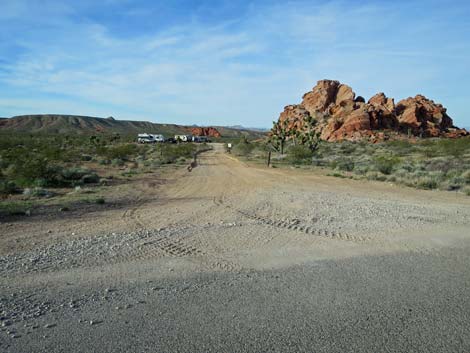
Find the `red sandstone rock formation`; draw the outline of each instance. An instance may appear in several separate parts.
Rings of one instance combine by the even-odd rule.
[[[192,135],[197,136],[205,136],[218,138],[222,136],[221,135],[219,131],[215,128],[211,127],[196,127],[190,129]]]
[[[304,95],[301,104],[286,106],[279,118],[280,125],[288,131],[303,130],[306,119],[311,116],[317,120],[316,130],[320,133],[322,139],[330,141],[368,139],[372,141],[379,141],[385,139],[387,135],[398,135],[430,137],[458,137],[468,135],[467,131],[453,126],[452,119],[447,115],[446,110],[441,104],[437,104],[421,95],[403,100],[395,105],[393,98],[387,98],[384,93],[375,94],[366,104],[364,98],[356,96],[352,89],[348,86],[332,80],[322,80],[309,92]]]

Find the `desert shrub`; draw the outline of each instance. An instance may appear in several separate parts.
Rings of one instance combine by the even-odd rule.
[[[51,172],[46,159],[41,158],[37,159],[29,158],[25,157],[14,162],[10,164],[5,173],[11,180],[15,180],[17,184],[24,185],[28,185],[32,183],[35,179],[42,178],[46,179],[50,176]]]
[[[431,171],[440,171],[447,172],[453,168],[455,166],[452,159],[442,157],[438,157],[428,160],[425,164],[425,169]]]
[[[376,180],[381,181],[386,181],[388,177],[386,177],[388,176],[380,173],[378,173],[376,177]]]
[[[458,139],[439,139],[436,143],[437,147],[441,152],[441,153],[445,155],[449,155],[453,156],[457,158],[461,157],[464,153],[470,152],[470,139],[466,138],[460,138]]]
[[[429,190],[438,188],[439,184],[439,180],[435,177],[431,176],[423,176],[425,177],[421,177],[416,180],[416,185],[418,188],[425,189],[429,189]]]
[[[107,165],[111,164],[111,161],[109,159],[103,158],[99,158],[98,160],[98,164],[103,165]]]
[[[377,180],[379,176],[379,173],[378,173],[374,171],[370,171],[365,174],[365,177],[369,180]]]
[[[470,187],[468,187],[464,189],[464,193],[468,196],[470,196]]]
[[[18,187],[14,182],[5,180],[0,180],[0,196],[6,196],[20,192]]]
[[[384,174],[388,175],[392,173],[392,172],[395,167],[400,161],[397,157],[392,157],[380,156],[375,158],[374,162],[377,169],[379,171]]]
[[[300,164],[304,163],[308,161],[313,157],[313,153],[307,146],[301,145],[293,145],[289,147],[287,152],[288,158],[292,163],[296,164]]]
[[[408,161],[404,162],[406,163],[401,164],[399,170],[405,173],[408,173],[413,172],[416,170],[423,169],[424,167]]]
[[[338,172],[336,172],[332,173],[326,175],[340,178],[346,178],[346,176]]]
[[[76,167],[72,167],[74,168],[70,168],[64,169],[61,173],[62,177],[66,180],[72,181],[75,180],[80,180],[86,175],[90,173],[91,172],[87,169],[80,168]]]
[[[241,139],[241,141],[234,146],[233,149],[233,153],[239,156],[248,156],[254,150],[255,146],[254,144],[249,142],[245,139]]]
[[[344,154],[351,154],[355,152],[358,147],[358,144],[353,142],[351,142],[345,141],[341,143],[339,148],[343,155]]]
[[[123,160],[119,158],[116,158],[112,160],[111,163],[112,166],[117,167],[124,166],[125,163],[124,160]]]
[[[351,171],[354,169],[355,165],[354,161],[350,158],[340,158],[340,159],[336,161],[336,169],[338,169],[344,171]]]
[[[25,202],[21,201],[23,202],[1,202],[0,205],[0,216],[4,215],[15,216],[23,216],[30,215],[31,213],[32,204],[29,202]]]
[[[312,165],[317,166],[325,166],[327,165],[327,161],[325,159],[319,158],[315,158],[314,156],[311,161]]]
[[[96,199],[95,202],[97,204],[105,204],[105,199],[102,197],[100,197]]]
[[[87,174],[82,177],[81,180],[84,184],[97,183],[101,180],[100,179],[99,176],[95,173],[89,173],[91,174]]]
[[[463,180],[466,184],[470,184],[470,170],[466,170],[468,171],[463,172],[461,176]]]
[[[364,164],[360,164],[356,163],[354,166],[354,170],[353,168],[354,173],[362,175],[365,175],[368,171],[369,173],[370,169],[368,165]]]
[[[409,141],[405,140],[393,140],[395,141],[390,141],[384,144],[386,147],[400,155],[405,155],[410,153],[414,151],[415,149],[415,144],[413,144]]]

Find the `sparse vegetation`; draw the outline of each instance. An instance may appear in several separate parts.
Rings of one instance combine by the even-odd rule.
[[[274,147],[271,159],[274,165],[299,165],[325,168],[333,171],[327,174],[334,176],[390,182],[416,188],[431,190],[436,189],[450,191],[459,191],[468,195],[470,188],[470,138],[450,139],[425,139],[414,142],[403,140],[391,141],[374,144],[366,142],[350,142],[346,141],[334,143],[320,142],[313,151],[307,144],[300,144],[301,140],[290,138],[283,147],[288,155],[281,154],[278,148]],[[254,159],[256,151],[263,150],[260,143],[251,143],[251,152],[243,156],[247,159]],[[263,156],[258,154],[258,160],[266,159],[266,152]],[[269,145],[272,141],[265,143]]]
[[[251,153],[252,153],[255,147],[255,144],[250,142],[243,136],[238,143],[234,145],[233,149],[233,153],[236,155],[241,156],[247,156]]]
[[[0,213],[17,215],[24,214],[21,202],[58,197],[68,193],[67,189],[72,189],[87,185],[93,188],[106,187],[113,176],[126,180],[130,177],[147,173],[168,164],[183,164],[194,155],[198,149],[208,149],[206,144],[197,145],[192,143],[182,144],[164,144],[144,145],[133,143],[133,137],[113,135],[88,136],[10,134],[0,136],[0,198],[4,199],[1,203]],[[99,195],[91,203],[103,204],[106,200]],[[85,192],[77,192],[77,197]],[[14,200],[15,207],[11,206]]]

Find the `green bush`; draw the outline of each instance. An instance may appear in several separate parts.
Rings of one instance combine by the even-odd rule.
[[[439,180],[437,178],[429,176],[425,176],[417,180],[416,185],[419,188],[424,189],[428,189],[430,190],[438,188],[439,184]]]
[[[293,145],[289,147],[287,152],[288,158],[292,163],[296,164],[300,164],[305,163],[311,161],[312,157],[313,157],[313,153],[309,148],[304,145]]]
[[[19,191],[19,189],[15,183],[11,181],[1,180],[0,181],[0,196],[6,196],[20,192]]]
[[[76,180],[80,180],[86,175],[90,173],[91,172],[87,169],[86,169],[74,167],[72,168],[64,169],[61,173],[63,179],[71,181]]]
[[[468,170],[462,173],[462,178],[466,184],[470,184],[470,170]]]
[[[124,160],[123,160],[119,158],[116,158],[111,161],[111,165],[117,167],[124,166],[125,163]]]
[[[336,169],[338,169],[344,171],[351,171],[355,168],[355,164],[354,161],[350,158],[340,158],[340,159],[336,161]]]
[[[362,164],[355,164],[353,169],[354,173],[362,175],[364,175],[368,172],[370,171],[370,167],[368,165]]]
[[[97,204],[105,204],[105,199],[101,197],[100,197],[96,199],[95,202]]]
[[[376,157],[374,161],[376,166],[377,170],[384,174],[388,175],[391,174],[395,167],[399,162],[400,160],[396,157],[391,157],[379,156],[381,157]]]
[[[4,214],[12,216],[22,216],[31,215],[31,211],[32,205],[28,202],[1,202],[0,205],[0,217],[3,213]]]
[[[239,156],[247,156],[252,152],[255,147],[255,145],[251,143],[244,139],[241,140],[243,141],[241,141],[233,147],[233,153]]]
[[[84,175],[81,179],[81,181],[85,184],[97,183],[101,180],[100,179],[98,175],[94,173],[89,173],[91,174]]]

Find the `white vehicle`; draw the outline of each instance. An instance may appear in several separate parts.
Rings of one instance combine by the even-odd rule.
[[[209,140],[207,136],[193,136],[192,139],[193,142],[200,143],[209,142]]]
[[[191,142],[192,140],[192,136],[190,135],[175,135],[175,137],[174,137],[177,142],[179,141],[182,142]]]
[[[155,135],[153,135],[155,142],[165,142],[165,139],[163,135],[159,134]]]
[[[163,136],[164,135],[158,134],[157,135],[144,133],[142,134],[138,134],[138,142],[143,144],[148,143],[164,142],[165,140]]]

